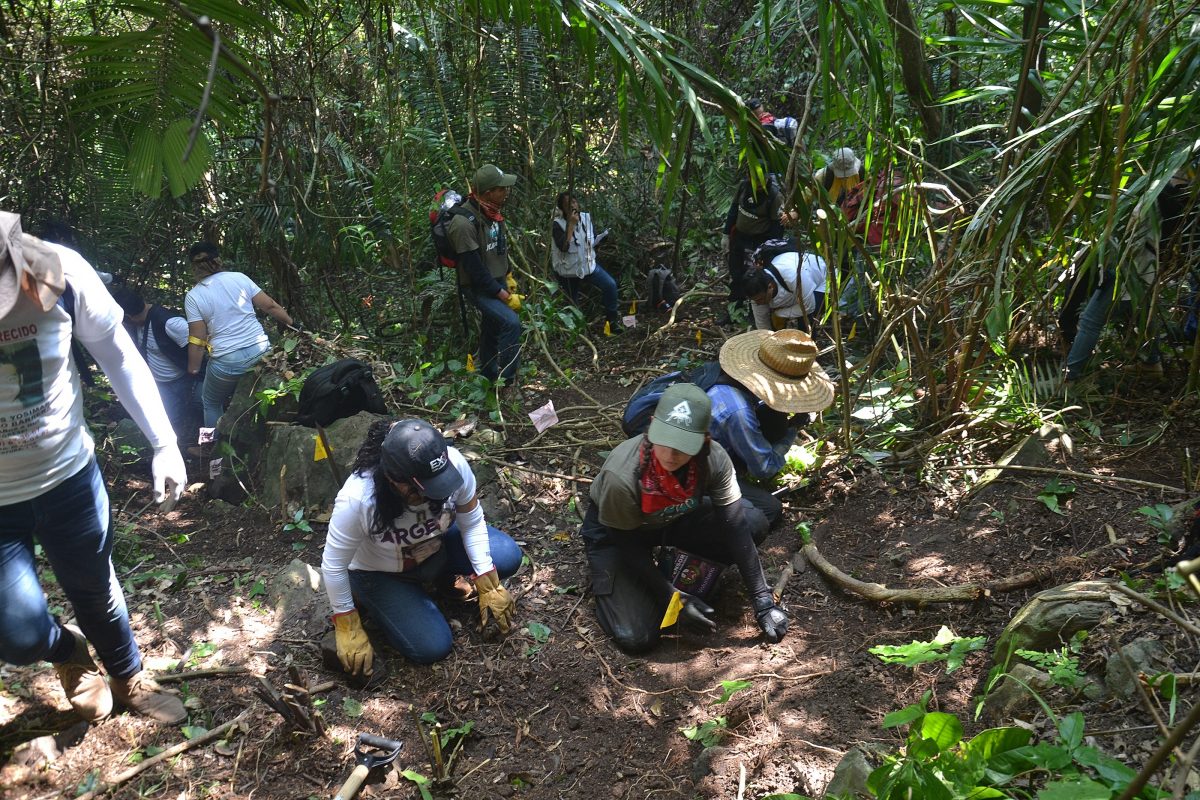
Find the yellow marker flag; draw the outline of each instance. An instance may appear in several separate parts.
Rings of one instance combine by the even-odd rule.
[[[637,302],[635,299],[631,304],[629,312],[630,315],[636,315],[637,311]]]
[[[676,591],[672,596],[663,618],[660,629],[664,629],[673,626],[677,621],[679,614],[683,608],[680,592]]]
[[[319,434],[314,436],[315,446],[313,459],[315,463],[327,458],[329,455]]]
[[[612,335],[611,322],[606,320],[603,332],[606,337],[611,337]]]
[[[853,322],[850,331],[847,336],[847,341],[854,339],[856,335],[856,331],[857,323]]]
[[[701,345],[702,341],[702,331],[697,328],[695,337],[697,345]]]
[[[465,367],[468,372],[475,372],[476,370],[473,358],[473,355],[469,353],[466,358],[466,367]]]

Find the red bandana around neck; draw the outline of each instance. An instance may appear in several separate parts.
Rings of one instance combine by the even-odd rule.
[[[643,513],[653,514],[669,507],[683,504],[694,496],[697,480],[697,468],[694,458],[688,465],[684,481],[681,483],[675,475],[662,466],[654,456],[651,443],[645,438],[642,447],[642,469],[639,483],[641,491],[641,506]]]
[[[501,223],[504,219],[500,212],[498,207],[485,201],[473,192],[467,196],[473,200],[489,220]]]

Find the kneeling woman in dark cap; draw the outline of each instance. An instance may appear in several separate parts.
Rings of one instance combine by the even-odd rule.
[[[493,614],[502,633],[509,631],[515,604],[500,580],[517,572],[523,553],[510,536],[486,524],[476,491],[476,480],[466,459],[428,423],[419,419],[381,420],[373,423],[357,455],[351,475],[337,495],[321,566],[333,614],[339,661],[352,676],[370,676],[374,652],[364,632],[356,605],[366,610],[385,631],[389,644],[414,663],[429,664],[445,658],[452,650],[452,634],[447,621],[426,590],[425,584],[450,585],[457,575],[473,575],[483,625]]]
[[[742,498],[730,456],[708,436],[712,404],[707,394],[695,384],[681,383],[668,387],[658,402],[647,433],[625,441],[612,450],[590,489],[591,502],[581,528],[588,558],[599,623],[623,650],[635,653],[651,649],[659,640],[661,630],[681,618],[701,628],[715,629],[714,610],[698,597],[681,594],[654,564],[653,550],[657,545],[671,546],[707,560],[737,565],[760,627],[769,641],[778,642],[787,631],[788,617],[775,603],[763,572],[755,543],[767,536],[767,519]]]

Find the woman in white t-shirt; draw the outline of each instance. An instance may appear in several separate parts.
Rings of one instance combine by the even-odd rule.
[[[486,524],[476,489],[476,480],[465,458],[429,423],[416,419],[380,419],[371,426],[353,465],[352,474],[339,491],[329,525],[321,567],[332,611],[339,660],[349,674],[363,680],[371,675],[374,652],[362,628],[358,608],[364,608],[384,631],[389,644],[414,663],[429,664],[445,658],[453,648],[451,628],[425,588],[426,583],[450,587],[458,576],[473,575],[483,625],[493,614],[502,633],[509,631],[515,604],[500,580],[515,573],[522,561],[521,549],[510,536]]]
[[[197,283],[185,296],[185,314],[189,328],[189,375],[199,375],[205,351],[209,351],[209,361],[202,388],[202,399],[205,427],[215,427],[232,396],[240,377],[254,367],[270,347],[268,337],[257,317],[257,312],[265,313],[283,325],[292,325],[292,319],[285,309],[242,273],[223,270],[218,246],[203,240],[192,246],[189,255]]]

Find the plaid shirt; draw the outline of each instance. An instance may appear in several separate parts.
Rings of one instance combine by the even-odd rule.
[[[710,429],[713,439],[722,445],[734,459],[735,466],[744,466],[749,475],[756,478],[770,478],[779,472],[786,463],[785,457],[772,448],[772,443],[765,438],[756,415],[755,406],[762,401],[755,400],[753,406],[743,392],[733,386],[718,384],[708,389],[707,393],[712,402],[712,418]]]

